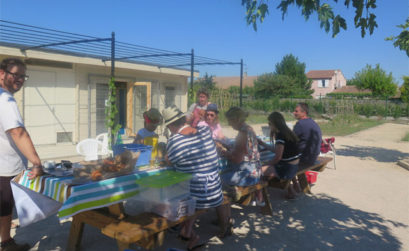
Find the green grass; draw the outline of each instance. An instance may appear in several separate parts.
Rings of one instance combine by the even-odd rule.
[[[320,125],[323,135],[338,136],[344,136],[382,124],[385,122],[378,120],[373,120],[369,119],[361,118],[355,115],[346,115],[340,116],[335,117],[332,121],[317,123]]]
[[[402,138],[402,141],[409,141],[409,132],[405,133],[407,134]]]

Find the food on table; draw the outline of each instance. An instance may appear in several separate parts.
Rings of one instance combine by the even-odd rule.
[[[114,158],[107,158],[102,160],[92,161],[86,161],[80,162],[81,167],[75,168],[73,171],[74,177],[80,180],[100,180],[114,177],[131,173],[134,169],[135,165],[140,154],[140,152],[133,152],[126,150],[124,152]]]

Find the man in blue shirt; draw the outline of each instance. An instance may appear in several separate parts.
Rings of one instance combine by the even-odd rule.
[[[298,120],[293,130],[299,139],[298,145],[299,151],[302,155],[301,154],[299,165],[302,166],[306,166],[313,165],[317,158],[320,152],[321,143],[322,139],[322,135],[321,130],[317,123],[312,119],[308,117],[309,109],[307,103],[298,103],[293,113],[294,117]]]

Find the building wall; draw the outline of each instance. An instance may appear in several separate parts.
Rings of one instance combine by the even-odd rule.
[[[78,113],[78,122],[79,132],[77,141],[90,137],[95,137],[97,133],[96,130],[97,107],[96,100],[96,92],[97,84],[106,84],[109,82],[110,68],[96,67],[78,64],[75,68],[76,70],[76,79],[78,87]],[[128,83],[143,82],[151,82],[152,93],[156,92],[155,101],[152,99],[152,106],[159,109],[161,112],[165,107],[165,102],[166,98],[165,93],[166,87],[173,87],[175,90],[175,104],[183,111],[187,111],[187,77],[183,76],[178,76],[167,74],[161,74],[138,71],[128,70],[116,69],[115,75],[116,75],[115,81]]]
[[[327,79],[313,79],[313,81],[311,87],[314,91],[313,96],[315,98],[325,97],[326,95],[327,94],[332,92],[336,89],[346,86],[346,80],[341,71],[337,70],[335,73],[331,78]],[[322,84],[322,81],[325,81],[325,88]]]

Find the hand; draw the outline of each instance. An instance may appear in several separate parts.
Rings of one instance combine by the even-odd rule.
[[[42,166],[34,166],[31,171],[30,171],[28,175],[30,181],[31,180],[35,178],[43,175],[44,173],[43,168],[42,170]]]

